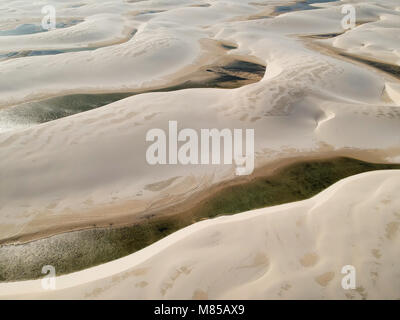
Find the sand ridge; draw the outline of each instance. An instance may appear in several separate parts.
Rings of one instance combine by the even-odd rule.
[[[276,160],[321,152],[321,145],[342,154],[348,150],[370,150],[386,155],[379,160],[389,160],[399,158],[399,114],[393,103],[385,100],[382,94],[387,81],[380,75],[361,66],[326,55],[306,47],[293,35],[340,31],[340,10],[335,6],[283,14],[273,18],[244,21],[230,21],[231,16],[261,10],[257,5],[230,3],[229,17],[224,16],[228,2],[205,7],[186,7],[147,15],[148,18],[129,43],[93,51],[90,56],[95,61],[110,61],[101,69],[103,73],[109,67],[116,71],[125,69],[123,65],[114,66],[125,52],[144,60],[130,60],[129,64],[142,69],[144,73],[118,73],[119,80],[115,83],[111,73],[105,78],[79,67],[86,75],[78,78],[72,65],[61,63],[64,59],[81,66],[81,59],[86,53],[20,58],[0,63],[0,69],[12,71],[18,81],[31,81],[17,74],[18,65],[25,65],[37,58],[46,58],[62,69],[44,68],[53,72],[73,72],[74,85],[83,89],[86,76],[109,81],[120,90],[126,87],[115,84],[123,78],[153,79],[149,85],[160,79],[160,68],[149,62],[154,58],[169,69],[168,74],[182,68],[199,68],[193,64],[201,52],[225,52],[217,43],[233,44],[238,48],[229,50],[227,55],[252,57],[267,66],[267,71],[259,82],[234,89],[196,89],[140,94],[103,107],[46,123],[30,128],[0,133],[0,197],[1,239],[22,238],[27,235],[39,235],[47,230],[61,231],[64,222],[68,221],[71,229],[104,224],[117,219],[112,208],[122,208],[130,202],[129,210],[116,213],[134,220],[136,213],[165,208],[186,199],[194,193],[205,192],[213,185],[232,180],[235,176],[232,166],[168,166],[149,166],[145,160],[145,133],[152,128],[165,128],[169,120],[176,120],[182,127],[199,128],[251,128],[255,130],[256,168],[260,168]],[[168,180],[179,176],[166,190],[149,190],[146,186]],[[20,86],[6,75],[8,84],[17,89],[35,91],[35,86]],[[162,32],[154,34],[153,29],[172,20],[177,28],[161,28]],[[196,14],[186,29],[179,25],[188,13]],[[373,14],[375,9],[365,4],[363,15]],[[185,41],[185,49],[176,55],[174,50],[183,45],[180,41]],[[57,84],[48,80],[43,88]],[[178,65],[171,64],[169,58],[176,59]],[[69,86],[63,83],[63,90],[70,90]],[[150,73],[154,71],[158,75],[155,79]],[[101,89],[90,81],[92,88]],[[107,56],[116,53],[115,60]],[[138,2],[134,6],[146,6]]]
[[[212,299],[321,299],[374,299],[378,298],[398,299],[400,295],[398,282],[400,278],[395,264],[399,242],[399,203],[395,192],[399,187],[399,170],[362,173],[341,181],[311,199],[273,207],[255,210],[228,217],[222,217],[197,223],[179,231],[148,247],[129,256],[89,269],[57,278],[57,289],[51,292],[41,289],[41,280],[0,284],[0,294],[1,298],[84,299],[144,299],[148,298],[171,299],[189,299],[200,296]],[[344,290],[341,285],[341,267],[351,264],[357,269],[357,289]]]
[[[53,47],[64,48],[63,39],[78,47],[125,39],[126,30],[133,27],[138,32],[128,41],[95,50],[36,57],[23,57],[0,62],[0,105],[4,106],[55,95],[79,92],[103,92],[146,89],[170,84],[224,55],[245,57],[268,67],[261,81],[233,89],[201,88],[140,94],[103,107],[28,128],[0,133],[0,240],[17,239],[24,241],[70,230],[119,223],[123,225],[151,212],[180,204],[194,195],[200,199],[220,184],[235,180],[233,166],[149,166],[145,160],[145,134],[151,128],[166,128],[171,119],[188,128],[250,128],[255,130],[256,172],[274,170],[277,165],[303,156],[350,155],[366,160],[400,162],[399,136],[398,81],[363,65],[327,54],[298,40],[300,35],[340,34],[325,40],[313,40],[361,57],[371,57],[397,64],[398,4],[394,1],[346,1],[327,3],[321,9],[292,12],[266,18],[262,17],[264,8],[245,1],[228,0],[198,7],[199,1],[181,1],[171,2],[147,1],[134,3],[98,1],[95,5],[62,9],[64,18],[79,17],[86,21],[57,31],[61,39],[52,40],[52,32],[21,38],[31,40],[22,42],[16,36],[0,39],[4,43],[19,43],[21,49],[34,48],[51,39]],[[267,230],[260,227],[267,224],[250,219],[247,228],[240,228],[234,221],[244,221],[255,212],[200,223],[185,229],[129,257],[78,273],[60,277],[60,290],[53,297],[171,297],[254,297],[304,297],[304,287],[309,298],[333,297],[342,298],[399,298],[395,266],[398,235],[397,203],[394,193],[398,188],[399,174],[392,172],[363,175],[347,179],[311,200],[258,211],[261,221],[277,226]],[[349,261],[361,269],[361,285],[353,292],[344,292],[338,286],[341,265]],[[38,281],[0,285],[0,294],[21,297],[48,297],[37,289]],[[367,22],[346,33],[341,26],[340,3],[355,3],[359,20]],[[19,4],[10,18],[31,11],[35,22],[39,15],[37,4]],[[238,256],[225,245],[228,241],[248,244],[251,249]],[[215,266],[203,257],[223,258],[219,272],[211,272]],[[222,282],[215,279],[203,280],[203,274],[221,275]],[[255,235],[266,235],[267,248],[256,239]],[[147,275],[135,282],[123,281],[138,275]],[[297,244],[302,246],[298,254],[280,254],[298,249]],[[294,216],[301,228],[297,238]],[[220,44],[233,45],[229,50],[222,50]],[[165,260],[165,271],[156,269]],[[2,26],[13,24],[3,17]],[[104,25],[99,33],[94,32],[100,23]],[[367,235],[372,234],[371,242],[366,242]],[[8,2],[0,1],[0,7],[5,7]],[[327,253],[335,255],[334,262]]]

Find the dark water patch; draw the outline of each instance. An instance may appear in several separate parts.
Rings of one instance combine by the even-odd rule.
[[[205,73],[209,74],[207,81],[200,81],[192,80],[186,81],[178,85],[155,90],[143,91],[106,93],[102,94],[77,94],[62,96],[34,102],[30,102],[2,109],[0,109],[0,131],[10,130],[14,128],[27,127],[46,122],[104,106],[117,101],[137,94],[149,92],[166,92],[192,88],[234,88],[258,81],[263,77],[266,67],[258,64],[244,61],[235,61],[230,64],[224,66],[208,68]]]
[[[113,45],[115,44],[106,44],[106,45],[94,47],[85,47],[64,49],[50,50],[30,50],[13,52],[3,53],[5,54],[0,54],[0,61],[8,60],[10,59],[26,57],[33,56],[40,56],[55,55],[65,53],[75,52],[88,51],[93,51],[100,48],[108,47]],[[127,41],[131,40],[136,33],[137,31],[136,29],[129,34],[129,38]]]
[[[231,72],[240,73],[250,73],[255,74],[261,77],[264,75],[265,71],[265,66],[259,64],[251,63],[253,62],[242,61],[236,60],[236,61],[223,67],[222,68],[227,71]]]
[[[327,39],[336,37],[344,33],[327,33],[325,34],[318,34],[307,36],[308,38],[321,39]]]
[[[0,36],[12,36],[23,35],[39,33],[48,31],[47,29],[43,29],[41,25],[39,24],[21,24],[23,25],[19,25],[13,29],[7,30],[0,30]],[[56,24],[56,28],[64,28],[72,26],[77,24],[83,21],[84,20],[70,20],[72,21],[65,22],[61,22]]]
[[[98,49],[98,47],[84,47],[82,48],[67,49],[57,50],[30,50],[14,52],[4,53],[6,54],[0,54],[0,61],[3,60],[7,60],[11,59],[18,58],[33,56],[37,56],[54,55],[71,52],[90,51],[92,51]]]
[[[146,11],[142,11],[137,14],[137,16],[142,15],[155,14],[159,13],[166,12],[166,10],[144,10]]]
[[[13,29],[0,31],[0,36],[8,36],[23,35],[30,34],[39,33],[44,31],[40,25],[30,24],[23,24],[18,26]]]
[[[345,53],[339,53],[339,55],[348,58],[352,60],[366,64],[380,70],[390,74],[400,79],[400,66],[395,65],[376,61]]]
[[[225,49],[230,50],[237,49],[237,46],[233,45],[229,45],[229,44],[222,43],[221,46]]]
[[[0,55],[0,61],[3,60],[7,60],[12,58],[16,58],[25,56],[25,52],[21,52],[23,51],[19,52],[9,52],[1,54]]]
[[[256,20],[269,19],[272,17],[268,15],[258,15],[256,16],[252,16],[248,17],[248,20]]]
[[[16,127],[26,127],[46,122],[78,113],[90,110],[123,99],[132,95],[131,93],[111,93],[109,94],[79,94],[63,96],[40,101],[21,104],[10,108],[0,109],[0,131],[2,131]]]
[[[193,4],[188,6],[191,7],[199,7],[201,8],[208,7],[212,6],[208,3],[203,3],[205,4]]]
[[[71,8],[79,8],[84,6],[88,4],[85,3],[80,3],[82,4],[74,4],[68,7]]]
[[[315,195],[341,179],[360,173],[376,170],[400,169],[400,164],[381,164],[369,163],[353,159],[340,157],[326,160],[300,162],[283,168],[270,176],[256,178],[238,185],[229,186],[219,190],[190,209],[166,216],[149,215],[136,224],[125,227],[119,227],[97,228],[65,233],[19,245],[6,245],[0,246],[0,281],[12,281],[42,278],[41,268],[45,265],[53,265],[58,275],[74,272],[110,261],[130,254],[147,246],[178,230],[201,220],[223,215],[229,215],[254,209],[307,199]]]
[[[215,75],[215,78],[204,83],[199,83],[199,87],[220,88],[236,88],[250,83],[259,81],[263,77],[265,73],[266,67],[262,65],[250,62],[237,60],[225,66],[214,67],[206,69],[206,71]]]
[[[300,1],[290,5],[280,6],[275,7],[275,12],[280,13],[280,14],[295,11],[307,10],[318,9],[310,4],[321,3],[334,2],[338,0],[303,0],[305,1]]]

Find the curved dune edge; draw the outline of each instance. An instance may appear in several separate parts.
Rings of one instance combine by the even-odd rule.
[[[188,8],[162,13],[161,17],[182,22],[187,11],[197,14],[191,23],[193,29],[207,23],[214,35],[213,39],[237,44],[234,54],[253,55],[269,66],[262,81],[232,90],[210,89],[194,89],[163,93],[149,93],[128,98],[104,107],[29,128],[0,134],[0,239],[18,237],[62,226],[66,223],[89,226],[98,221],[99,216],[86,214],[108,206],[118,206],[131,200],[136,211],[129,212],[132,218],[148,210],[182,201],[197,191],[206,191],[211,186],[234,178],[234,169],[230,166],[203,166],[191,167],[180,165],[168,167],[148,165],[145,159],[146,148],[145,137],[147,130],[154,128],[166,129],[169,120],[176,120],[180,126],[196,129],[205,128],[255,128],[256,169],[288,156],[296,156],[306,153],[320,153],[326,150],[372,150],[386,154],[383,161],[399,158],[399,127],[400,112],[396,106],[383,100],[382,93],[387,81],[379,75],[360,66],[348,63],[306,48],[293,34],[310,34],[339,31],[341,15],[339,8],[301,11],[281,15],[275,18],[241,22],[226,21],[229,17],[224,16],[226,1],[222,8],[217,5],[205,8]],[[152,48],[158,38],[146,37],[163,21],[158,15],[144,24],[149,28],[140,38],[132,39]],[[22,57],[19,62],[1,63],[0,67],[15,75],[15,79],[4,77],[8,81],[29,81],[24,77],[14,73],[16,65],[25,64],[27,60]],[[131,56],[130,65],[142,67],[147,75],[150,50],[146,51],[141,64]],[[147,186],[167,181],[179,176],[168,188],[157,191],[148,190]],[[247,4],[238,8],[234,2],[229,5],[240,13],[251,13],[259,10]],[[193,49],[204,34],[187,35],[188,46]],[[102,61],[115,49],[96,51],[96,63]],[[374,14],[374,8],[362,3],[361,18]],[[57,56],[60,74],[70,67],[60,62],[72,55]],[[82,87],[81,79],[73,70],[74,78],[81,80],[72,84]],[[97,80],[114,82],[112,78],[95,76]],[[19,85],[14,88],[32,90],[31,86]],[[120,57],[113,55],[112,64],[120,62]],[[134,55],[129,49],[130,43],[122,52]],[[157,56],[157,61],[166,65],[169,63]],[[87,66],[74,58],[71,63]],[[113,214],[99,217],[114,220]],[[188,62],[177,58],[179,66]],[[143,81],[144,74],[134,74]],[[159,74],[159,69],[153,67],[152,72]],[[176,58],[174,50],[167,55]],[[161,54],[165,48],[161,46],[157,52]],[[52,72],[53,68],[45,68],[46,72]],[[190,53],[197,56],[197,49]],[[217,12],[216,18],[209,12]],[[123,74],[131,79],[132,74]]]
[[[146,298],[187,299],[196,298],[257,299],[294,298],[309,299],[325,298],[332,299],[400,299],[400,272],[398,266],[398,247],[400,243],[400,201],[395,193],[400,187],[400,170],[367,172],[342,180],[311,199],[278,206],[250,211],[233,216],[227,216],[200,222],[183,229],[140,251],[128,256],[90,269],[56,278],[56,291],[45,291],[41,289],[41,280],[0,284],[0,298],[20,298],[73,299],[94,298],[142,299]],[[353,265],[356,269],[356,289],[344,290],[341,286],[342,275],[341,270],[344,265]]]
[[[147,216],[156,215],[160,217],[177,214],[196,208],[202,201],[213,198],[215,193],[229,187],[243,184],[261,177],[268,177],[279,171],[297,163],[329,160],[343,157],[372,163],[391,164],[396,165],[396,159],[390,159],[391,153],[375,149],[368,150],[344,149],[335,151],[322,149],[317,152],[298,152],[295,156],[287,154],[255,170],[253,174],[249,176],[239,177],[211,185],[207,189],[189,192],[187,197],[179,198],[172,198],[167,203],[162,199],[151,205],[152,208],[147,210],[142,206],[138,206],[138,202],[129,200],[115,205],[110,205],[94,208],[89,210],[74,212],[70,212],[68,219],[64,219],[59,225],[49,224],[49,220],[38,221],[37,225],[27,226],[23,227],[25,232],[8,238],[0,239],[0,246],[3,245],[23,244],[65,233],[86,230],[101,228],[115,228],[128,227],[141,222]]]
[[[65,221],[83,221],[93,223],[93,216],[83,216],[86,211],[129,200],[135,201],[135,208],[145,209],[166,200],[165,195],[172,191],[175,198],[184,199],[194,190],[206,190],[209,186],[232,178],[232,168],[201,167],[195,169],[179,166],[168,172],[163,168],[151,168],[144,163],[144,135],[149,128],[163,127],[171,117],[184,126],[197,128],[206,127],[257,128],[259,135],[256,142],[257,167],[286,155],[320,151],[321,145],[333,150],[350,149],[369,149],[390,154],[385,160],[399,159],[399,113],[396,86],[389,86],[386,78],[366,68],[335,59],[307,49],[289,37],[295,32],[306,34],[321,28],[321,33],[339,31],[340,8],[331,8],[286,14],[274,19],[236,24],[229,22],[218,12],[226,8],[212,7],[216,20],[206,10],[195,16],[190,27],[195,29],[205,22],[210,24],[215,39],[229,40],[238,44],[237,54],[253,54],[270,66],[263,81],[236,90],[190,90],[165,94],[148,94],[124,100],[104,108],[33,128],[0,135],[0,196],[1,238],[24,234],[33,230],[37,232],[44,226],[58,226]],[[161,77],[157,82],[162,82],[195,60],[202,52],[199,40],[205,35],[204,31],[177,40],[173,38],[187,33],[180,28],[167,34],[173,48],[164,56],[166,44],[156,37],[151,39],[153,28],[165,22],[156,19],[143,30],[138,42],[144,47],[153,45],[157,50],[150,50],[137,59],[131,46],[137,39],[118,48],[105,48],[93,56],[83,53],[52,58],[43,65],[42,79],[56,77],[57,81],[43,83],[43,95],[61,90],[81,88],[101,90],[105,88],[148,85],[156,75]],[[238,255],[236,246],[232,256],[215,254],[216,258],[237,259],[246,262],[239,269],[255,269],[261,263],[265,268],[251,275],[233,276],[230,289],[217,286],[230,270],[224,268],[208,289],[200,276],[192,293],[176,284],[185,276],[192,274],[190,255],[178,265],[173,263],[154,273],[147,271],[148,280],[130,283],[144,289],[131,294],[134,298],[149,295],[164,297],[242,297],[248,295],[290,297],[310,285],[310,290],[301,297],[317,297],[322,289],[324,297],[332,297],[336,291],[331,284],[339,278],[337,269],[322,269],[311,279],[323,288],[319,291],[309,284],[284,284],[278,293],[257,286],[260,279],[268,278],[271,258],[247,252],[255,258]],[[397,297],[397,275],[391,276],[391,266],[396,265],[390,246],[384,256],[378,239],[370,254],[360,255],[372,259],[374,268],[368,269],[370,278],[381,284],[379,288],[363,285],[353,294],[354,298]],[[12,83],[15,90],[2,91],[3,102],[30,97],[33,81],[27,77],[23,65],[32,59],[2,63],[0,69],[6,74],[3,88]],[[370,16],[377,21],[393,13],[378,29],[364,30],[372,39],[368,50],[378,51],[379,29],[385,30],[389,22],[392,29],[399,29],[393,23],[399,13],[393,1],[384,9],[377,4],[360,3],[361,18]],[[360,244],[370,245],[370,236],[378,232],[383,239],[396,239],[397,221],[391,220],[379,231],[380,219],[359,242],[347,241],[356,247],[349,249],[353,253]],[[319,242],[308,248],[320,249],[320,253],[308,252],[298,258],[306,265],[328,261],[317,257],[333,253],[328,245],[321,248]],[[102,290],[114,280],[115,286],[128,287],[128,283],[118,283],[117,276],[102,285],[83,288],[90,297],[101,297],[124,291]],[[164,62],[158,67],[121,78],[119,71],[146,64],[153,59]],[[180,176],[170,188],[156,192],[146,190],[146,186],[162,183],[176,176]],[[395,41],[383,39],[391,51],[378,53],[393,59],[398,51]],[[110,59],[106,72],[96,77],[90,72],[106,59]],[[184,10],[173,10],[163,18],[182,22]],[[357,237],[362,224],[351,220]],[[242,13],[254,13],[252,8],[244,5]],[[297,245],[295,241],[289,249],[276,247],[287,253]],[[319,239],[326,236],[321,230],[314,234]],[[393,101],[388,101],[383,98],[384,89]],[[203,275],[215,272],[215,268],[205,269]],[[380,274],[387,275],[392,282],[380,279]],[[65,80],[56,75],[67,71]],[[180,59],[176,53],[181,51],[186,59]],[[357,267],[364,269],[364,265],[356,259]],[[398,34],[395,30],[387,34],[393,37]],[[63,292],[54,295],[73,296]],[[321,222],[321,228],[331,229]],[[399,187],[394,182],[392,191]],[[121,56],[126,58],[121,66]]]
[[[302,159],[286,159],[286,165],[282,167],[282,161],[257,172],[254,176],[213,187],[205,194],[196,195],[173,207],[153,213],[149,212],[141,219],[134,221],[128,217],[123,217],[127,225],[120,226],[110,222],[103,227],[98,226],[62,233],[47,237],[44,233],[33,235],[44,237],[40,239],[21,243],[22,239],[17,239],[19,244],[0,245],[0,281],[12,282],[39,279],[43,276],[41,272],[44,265],[53,265],[59,275],[69,274],[99,265],[129,255],[154,243],[170,234],[202,220],[224,215],[231,215],[260,208],[298,201],[310,198],[342,179],[357,174],[378,170],[400,169],[400,164],[384,164],[365,162],[345,157]],[[109,212],[111,208],[104,208],[102,212]],[[49,234],[59,230],[47,230]]]

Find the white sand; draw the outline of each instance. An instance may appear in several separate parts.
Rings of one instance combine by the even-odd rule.
[[[234,90],[198,89],[138,95],[95,110],[64,118],[27,129],[0,133],[0,239],[80,225],[89,226],[102,220],[112,221],[116,217],[138,215],[185,199],[195,191],[207,190],[210,185],[234,177],[234,168],[230,166],[149,166],[145,158],[145,151],[150,144],[145,142],[146,131],[153,128],[167,128],[169,120],[177,120],[180,128],[255,128],[256,168],[273,160],[305,153],[317,153],[324,150],[369,149],[376,150],[392,159],[400,155],[400,114],[395,102],[383,96],[385,85],[389,82],[383,74],[307,49],[294,35],[337,31],[341,26],[337,7],[284,14],[275,18],[246,21],[231,21],[233,16],[250,14],[261,8],[233,1],[215,3],[209,7],[182,7],[177,0],[174,9],[155,14],[140,25],[138,32],[133,39],[125,43],[89,52],[70,53],[51,56],[23,58],[0,62],[0,70],[5,76],[0,78],[0,101],[24,99],[40,94],[88,89],[123,88],[148,85],[152,86],[162,78],[164,82],[174,81],[166,75],[182,70],[201,53],[199,39],[207,35],[210,39],[231,41],[239,47],[231,53],[254,56],[267,64],[267,71],[262,81]],[[165,181],[178,176],[172,185],[160,190],[149,190],[148,185]],[[184,19],[190,14],[192,18],[183,26]],[[375,12],[368,4],[364,10]],[[126,206],[126,211],[112,208]],[[41,73],[34,72],[40,66]]]
[[[52,50],[80,48],[101,46],[106,44],[124,40],[127,36],[124,30],[124,22],[119,15],[105,14],[99,14],[88,17],[86,20],[68,28],[60,28],[50,32],[44,32],[32,34],[13,36],[0,36],[0,53],[14,52],[18,51],[35,50]]]
[[[398,31],[400,27],[400,3],[394,0],[390,1],[371,1],[368,3],[357,3],[360,1],[346,0],[339,4],[346,3],[353,4],[356,11],[357,22],[369,22],[360,25],[353,29],[347,31],[341,35],[331,39],[321,40],[322,43],[328,44],[352,54],[363,56],[367,57],[371,59],[393,64],[400,65],[400,36]],[[397,8],[396,12],[391,8]]]
[[[249,4],[254,1],[213,1],[209,7],[192,6],[206,1],[154,1],[129,3],[118,1],[91,1],[88,6],[59,8],[61,16],[66,19],[82,18],[86,21],[71,27],[51,32],[28,36],[0,37],[0,48],[5,48],[34,49],[48,43],[50,48],[82,47],[102,43],[123,42],[93,51],[85,51],[48,56],[19,58],[0,62],[0,107],[60,94],[141,89],[173,83],[205,53],[200,41],[204,39],[230,41],[239,47],[229,53],[255,57],[268,66],[263,81],[233,90],[197,89],[138,95],[101,108],[29,128],[0,133],[0,240],[54,229],[80,225],[89,226],[100,220],[112,221],[121,216],[133,216],[183,200],[196,191],[207,190],[209,186],[234,177],[234,168],[230,166],[149,166],[145,159],[145,134],[151,128],[167,128],[169,120],[176,120],[181,128],[255,128],[256,168],[275,160],[302,154],[336,150],[374,150],[375,154],[394,161],[400,157],[400,121],[398,81],[378,71],[322,54],[304,45],[297,35],[342,32],[339,3],[325,4],[323,9],[295,12],[260,20],[246,20],[266,8]],[[399,4],[395,1],[355,1],[361,18],[373,21],[340,36],[340,41],[327,44],[362,55],[376,53],[394,64],[398,55]],[[212,297],[274,296],[279,291],[264,291],[251,285],[262,273],[248,271],[240,284],[232,282],[232,288],[215,287],[215,292],[204,289]],[[40,4],[29,5],[19,2],[14,12],[7,9],[0,19],[0,26],[15,26],[15,18],[24,14],[26,24],[40,17]],[[350,257],[352,250],[343,250],[348,241],[336,245],[343,249],[342,260],[328,257],[333,252],[324,247],[317,251],[321,259],[334,259],[336,265],[322,264],[312,273],[303,273],[311,279],[331,270],[337,275],[338,265]],[[380,280],[382,289],[370,291],[371,282],[361,283],[371,296],[399,297],[398,293],[384,285],[384,281],[398,281],[396,277]],[[332,282],[326,289],[310,281],[309,297],[338,296]],[[156,297],[160,290],[162,274],[152,273],[153,292],[145,285],[149,297]],[[321,229],[306,230],[315,244],[328,222],[320,220]],[[359,33],[364,42],[368,40],[371,45],[367,52],[350,39]],[[169,180],[178,176],[172,184],[160,190],[150,190],[149,185]],[[193,293],[174,286],[177,291],[167,290],[168,295],[191,297]],[[283,253],[295,250],[290,242],[281,242],[282,259],[290,259],[290,254],[285,258]],[[341,227],[356,239],[360,230],[344,223]],[[122,42],[129,27],[139,30],[131,40]],[[379,191],[374,180],[359,186]],[[286,219],[279,228],[294,230],[288,226],[296,219]],[[343,213],[330,208],[325,214],[333,217]],[[165,11],[149,14],[137,14],[147,9]],[[284,293],[299,297],[300,291],[292,290]],[[368,236],[360,238],[363,245],[369,245]],[[8,7],[8,1],[0,1],[0,7]],[[237,239],[244,235],[237,228]],[[239,265],[246,265],[244,255]],[[390,261],[381,268],[391,268]],[[201,287],[195,281],[193,290]],[[360,196],[358,203],[368,199]],[[274,261],[270,251],[267,259]],[[368,257],[361,253],[359,260]],[[175,263],[172,255],[168,263]],[[361,268],[361,261],[353,261]],[[123,207],[127,210],[114,210]]]
[[[337,183],[313,198],[307,200],[243,213],[200,222],[181,230],[146,248],[127,257],[79,272],[56,278],[56,291],[45,291],[41,289],[41,280],[0,284],[0,298],[95,299],[190,299],[194,298],[213,299],[322,299],[400,299],[400,271],[398,267],[398,250],[400,243],[400,200],[397,195],[400,185],[400,170],[372,172],[354,176]],[[342,277],[341,270],[346,264],[356,267],[356,289],[344,290],[341,285]]]

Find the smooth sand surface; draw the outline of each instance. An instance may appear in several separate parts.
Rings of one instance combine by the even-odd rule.
[[[400,272],[398,267],[398,248],[400,244],[400,201],[397,195],[400,185],[400,170],[364,173],[342,180],[316,196],[307,200],[218,218],[197,223],[179,231],[140,251],[126,257],[99,266],[56,278],[56,290],[48,291],[41,289],[41,280],[0,284],[0,298],[82,299],[280,299],[400,299]],[[353,265],[356,271],[356,289],[343,290],[341,282],[344,276],[341,272],[344,265]]]
[[[235,89],[219,89],[205,88],[141,94],[99,108],[32,127],[0,132],[0,241],[15,238],[25,239],[127,219],[131,221],[149,212],[167,208],[235,177],[235,167],[228,165],[188,165],[150,166],[146,161],[146,133],[153,128],[167,129],[169,120],[176,120],[180,128],[255,129],[256,171],[271,166],[283,159],[319,155],[329,151],[338,156],[353,153],[358,159],[400,162],[400,136],[399,81],[386,74],[308,45],[302,36],[339,33],[337,37],[314,41],[338,50],[399,65],[399,3],[393,0],[350,0],[326,3],[319,9],[293,12],[265,17],[276,6],[277,1],[263,1],[263,7],[251,1],[212,1],[209,6],[198,6],[208,1],[92,1],[83,7],[72,1],[57,7],[58,17],[66,20],[79,18],[84,21],[70,27],[31,35],[0,36],[0,51],[82,48],[105,46],[97,50],[0,60],[0,107],[66,94],[143,90],[171,85],[199,68],[222,56],[218,43],[230,43],[237,47],[222,54],[242,56],[266,65],[266,73],[261,81]],[[327,297],[350,298],[337,285],[341,265],[351,263],[359,268],[361,282],[358,291],[350,294],[356,298],[399,297],[395,255],[397,202],[394,195],[400,179],[397,172],[368,175],[347,180],[312,200],[276,208],[257,211],[272,224],[277,221],[281,242],[270,229],[264,242],[275,244],[258,256],[259,240],[269,227],[259,222],[242,229],[212,226],[214,220],[187,228],[143,251],[154,264],[145,265],[153,272],[140,270],[148,279],[136,283],[140,290],[121,279],[135,275],[137,270],[121,278],[109,275],[134,267],[130,257],[142,257],[142,252],[120,260],[117,268],[111,263],[84,272],[85,277],[71,275],[61,287],[72,287],[53,296],[84,297],[94,292],[103,297],[256,297]],[[23,23],[40,23],[42,4],[19,2],[10,10],[8,1],[0,0],[0,28],[5,31]],[[165,246],[176,237],[209,225],[217,234],[225,234],[209,245],[212,234],[195,237],[159,254],[171,254],[160,261],[154,248]],[[342,30],[341,4],[352,3],[357,7],[357,20],[364,23],[351,30]],[[298,215],[310,222],[302,230],[307,238],[302,242],[296,238],[293,225]],[[11,295],[12,290],[31,291],[24,284],[1,284],[0,293]],[[220,273],[210,271],[215,260],[226,258]],[[206,248],[231,241],[239,245],[226,245],[214,252]],[[393,200],[386,205],[379,204],[381,191]],[[193,261],[203,266],[199,273],[189,271]],[[194,281],[175,285],[188,274],[194,277]],[[300,267],[295,261],[301,261],[308,266],[318,262],[312,269]],[[220,224],[241,217],[215,219]],[[104,277],[99,283],[79,284]],[[274,261],[283,261],[278,267],[272,268]],[[287,214],[272,214],[281,208]],[[184,248],[194,248],[187,257]],[[204,274],[213,274],[214,279],[204,278]],[[350,211],[340,205],[354,205]],[[358,178],[361,182],[347,190]],[[272,281],[265,286],[264,276]],[[131,39],[128,35],[133,30],[137,31]]]
[[[324,54],[305,46],[296,36],[343,31],[340,22],[342,16],[336,3],[326,3],[323,9],[292,12],[269,18],[237,21],[233,17],[244,17],[265,8],[247,3],[234,1],[216,2],[208,7],[194,7],[178,1],[168,5],[145,1],[132,4],[132,24],[137,23],[137,32],[131,41],[89,52],[78,52],[47,56],[19,58],[0,62],[2,77],[0,103],[32,99],[37,95],[65,94],[81,90],[122,90],[173,82],[177,79],[167,75],[184,75],[190,65],[212,49],[203,45],[205,40],[235,44],[238,48],[230,50],[228,54],[248,56],[267,65],[267,71],[261,81],[236,89],[192,89],[161,93],[140,94],[100,108],[29,128],[0,133],[0,240],[42,234],[52,230],[59,232],[77,228],[88,228],[99,222],[112,223],[124,216],[134,220],[137,216],[181,202],[197,192],[204,192],[214,185],[235,178],[234,167],[230,165],[188,165],[150,166],[144,159],[148,145],[144,138],[148,130],[154,128],[167,129],[169,120],[176,120],[180,128],[249,128],[255,130],[256,169],[280,159],[305,155],[314,156],[327,151],[335,151],[339,155],[350,150],[371,150],[383,160],[394,161],[399,157],[400,113],[395,102],[382,93],[389,82],[385,76],[368,68]],[[361,3],[360,18],[379,19],[379,7]],[[151,5],[165,11],[149,14],[136,14],[139,9]],[[82,8],[82,15],[92,15],[85,6],[74,8],[76,17]],[[390,79],[389,91],[393,97],[398,87]],[[392,6],[393,15],[397,15],[396,6],[388,1],[384,10]],[[153,185],[165,185],[165,181],[174,181],[163,188],[148,188]],[[82,24],[56,31],[66,32]],[[29,70],[40,66],[40,73]],[[39,34],[47,38],[52,32]],[[120,211],[125,205],[129,210]]]

